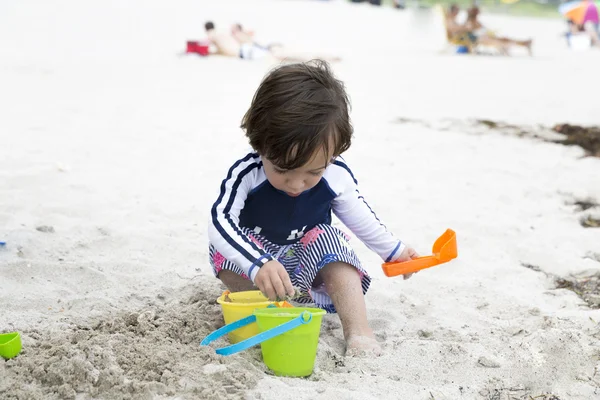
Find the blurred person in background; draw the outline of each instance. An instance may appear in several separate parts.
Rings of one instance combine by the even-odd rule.
[[[473,5],[467,12],[467,19],[463,27],[468,31],[469,38],[475,43],[479,45],[494,47],[507,56],[510,48],[514,46],[526,48],[530,56],[532,53],[532,40],[517,40],[504,37],[498,37],[482,25],[478,18],[480,13],[479,7]]]
[[[476,44],[472,39],[472,38],[469,34],[469,30],[457,21],[457,17],[460,11],[459,7],[455,4],[452,4],[447,11],[442,9],[444,17],[444,22],[446,33],[447,41],[451,44],[459,46],[465,46],[468,50],[469,54],[475,50]]]
[[[456,20],[457,17],[460,12],[460,8],[455,4],[451,4],[447,12],[445,12],[445,24],[447,32],[448,39],[455,39],[463,36],[469,32],[468,28],[461,24]]]
[[[320,54],[306,54],[292,53],[283,49],[281,45],[266,47],[256,44],[253,40],[253,34],[244,33],[243,29],[236,36],[231,32],[220,32],[216,30],[215,25],[212,21],[205,22],[205,28],[208,39],[215,49],[212,53],[229,57],[240,58],[246,60],[251,60],[270,59],[271,61],[302,62],[314,59],[321,59],[327,61],[339,61],[340,57]]]
[[[230,34],[222,32],[218,32],[215,28],[214,22],[208,20],[205,24],[205,28],[207,37],[214,49],[210,54],[216,54],[231,57],[240,57],[240,45],[238,41]]]
[[[266,45],[259,44],[255,39],[255,31],[246,29],[239,23],[235,23],[231,28],[231,33],[236,40],[241,44],[239,45],[248,44],[252,44],[259,47],[267,50],[271,50],[275,47],[284,47],[278,43],[270,43]]]
[[[240,23],[237,23],[233,25],[231,29],[231,33],[234,37],[239,43],[254,43],[254,31],[245,29],[243,27]]]

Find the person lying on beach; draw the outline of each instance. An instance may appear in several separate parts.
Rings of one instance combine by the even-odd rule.
[[[217,31],[213,22],[209,21],[205,23],[205,29],[209,42],[214,46],[215,50],[212,54],[216,54],[231,57],[240,57],[240,45],[236,39],[230,34],[222,32]]]
[[[215,54],[231,57],[253,60],[268,58],[273,56],[268,48],[263,47],[256,44],[251,40],[247,42],[248,36],[241,33],[237,35],[233,35],[232,33],[220,32],[216,30],[213,22],[209,21],[204,24],[208,39],[214,46],[216,50]]]
[[[254,31],[244,29],[242,25],[236,22],[231,28],[231,33],[234,37],[240,44],[245,43],[255,43],[254,36]]]
[[[292,53],[284,49],[283,46],[277,45],[266,47],[259,45],[252,40],[252,37],[247,34],[242,34],[234,36],[232,33],[218,32],[213,22],[209,21],[205,23],[205,29],[207,34],[207,38],[216,49],[216,54],[248,60],[268,59],[272,61],[302,62],[317,58],[332,61],[340,61],[339,57],[324,55],[316,55]]]
[[[332,225],[332,212],[364,243],[385,261],[407,261],[418,256],[415,250],[393,236],[380,221],[358,190],[358,183],[350,167],[340,155],[350,147],[353,130],[349,115],[349,100],[342,82],[335,78],[326,62],[316,59],[310,62],[279,66],[268,74],[260,84],[241,124],[253,150],[233,163],[221,185],[218,198],[212,207],[209,228],[209,260],[214,274],[232,292],[258,289],[271,300],[294,296],[298,287],[300,294],[293,299],[301,304],[312,303],[330,313],[337,312],[341,320],[348,354],[381,353],[381,349],[368,323],[364,296],[370,286],[371,278],[352,248],[348,234]]]
[[[516,40],[504,37],[498,37],[496,36],[481,24],[478,18],[480,11],[477,6],[472,6],[467,13],[467,19],[463,27],[468,30],[468,34],[473,43],[496,48],[503,54],[507,55],[511,46],[519,46],[525,48],[531,56],[532,52],[532,40]]]
[[[254,31],[250,30],[244,29],[242,25],[237,23],[232,26],[231,31],[232,36],[242,45],[247,44],[257,46],[257,47],[271,51],[277,47],[284,47],[278,43],[272,43],[265,45],[258,43],[255,39],[255,35]]]

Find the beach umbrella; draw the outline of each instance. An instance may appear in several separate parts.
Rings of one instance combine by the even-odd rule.
[[[600,2],[596,3],[588,0],[583,1],[573,1],[562,4],[559,8],[559,12],[575,23],[575,24],[582,25],[587,22],[591,22],[595,24],[599,24],[599,17],[598,10]]]

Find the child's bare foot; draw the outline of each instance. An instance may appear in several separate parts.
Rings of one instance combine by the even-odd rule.
[[[361,336],[355,335],[349,337],[346,342],[347,346],[346,352],[346,356],[352,357],[369,356],[382,356],[382,351],[381,347],[377,341],[374,336]]]

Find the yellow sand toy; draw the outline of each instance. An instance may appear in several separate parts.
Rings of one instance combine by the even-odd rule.
[[[254,310],[258,308],[265,308],[274,303],[268,300],[259,290],[255,291],[249,291],[232,293],[226,290],[216,301],[221,305],[225,324],[229,324],[252,315]],[[229,339],[232,343],[236,343],[246,339],[259,333],[257,325],[251,325],[229,333]]]
[[[276,302],[269,301],[259,290],[230,293],[227,289],[216,301],[221,305],[225,323],[230,324],[234,322],[247,317],[253,314],[254,310],[271,306],[282,308],[289,308],[293,306],[286,301]],[[231,343],[236,343],[242,341],[259,333],[259,330],[255,324],[239,329],[234,332],[229,333],[229,339]]]

